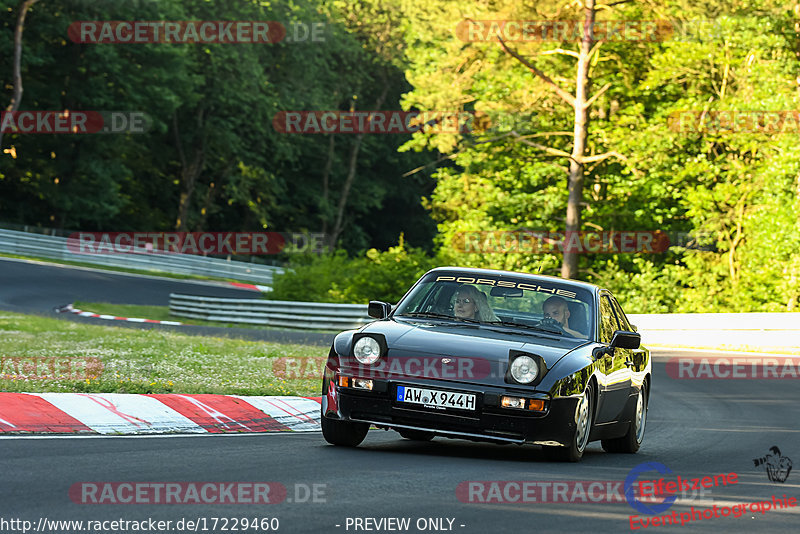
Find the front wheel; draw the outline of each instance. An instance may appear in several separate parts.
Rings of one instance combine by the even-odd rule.
[[[323,436],[328,443],[339,446],[356,447],[365,439],[369,429],[369,423],[364,423],[331,419],[323,416],[321,419],[321,424]]]
[[[595,409],[595,402],[594,385],[590,382],[579,401],[576,410],[575,415],[576,431],[569,446],[565,447],[547,446],[542,447],[549,460],[562,461],[577,462],[581,460],[586,447],[588,444],[593,422]]]
[[[604,440],[601,443],[604,450],[611,453],[636,453],[639,449],[643,440],[645,429],[648,403],[646,383],[643,383],[639,390],[634,418],[630,423],[628,431],[625,436],[619,438]]]

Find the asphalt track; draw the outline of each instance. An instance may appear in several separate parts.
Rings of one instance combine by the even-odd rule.
[[[177,331],[188,334],[233,337],[253,340],[320,345],[329,345],[333,338],[333,334],[324,334],[266,329],[232,328],[187,325],[175,326],[124,322],[77,316],[69,313],[57,314],[53,308],[77,301],[102,302],[125,304],[168,306],[170,292],[215,297],[246,298],[260,298],[260,293],[234,287],[225,283],[183,280],[130,274],[22,260],[0,258],[0,310],[48,316],[90,324],[128,328],[156,328]]]
[[[502,446],[439,438],[429,443],[410,442],[393,432],[373,430],[357,450],[328,446],[319,433],[288,433],[247,436],[64,438],[0,438],[0,517],[25,519],[138,520],[172,520],[205,518],[210,533],[212,517],[279,518],[281,533],[369,532],[346,527],[348,518],[411,517],[409,532],[419,532],[414,523],[420,518],[453,518],[452,531],[466,533],[525,532],[630,531],[629,516],[639,514],[628,503],[471,503],[458,500],[455,489],[463,481],[624,481],[630,470],[642,462],[660,462],[673,471],[665,476],[650,470],[643,478],[692,478],[737,472],[739,482],[684,501],[679,499],[667,513],[772,499],[772,495],[800,498],[800,473],[792,472],[784,483],[772,482],[753,461],[777,445],[785,457],[800,460],[797,382],[790,380],[678,380],[667,377],[664,367],[669,352],[655,352],[653,389],[644,445],[637,455],[605,454],[597,443],[591,443],[581,464],[547,463],[537,447]],[[239,504],[75,504],[67,494],[74,482],[178,482],[277,482],[287,487],[288,501],[265,505]],[[747,513],[743,516],[707,519],[681,526],[651,526],[647,532],[796,532],[800,507],[787,510]],[[317,502],[296,502],[313,484],[318,484]]]
[[[455,488],[465,481],[518,481],[525,482],[624,481],[631,469],[644,462],[661,462],[673,472],[662,476],[651,470],[642,478],[692,478],[737,472],[739,483],[679,499],[667,513],[770,500],[775,496],[800,497],[800,474],[794,470],[784,483],[772,482],[752,460],[767,455],[771,446],[779,446],[783,455],[800,462],[798,391],[795,380],[680,380],[667,377],[664,365],[671,353],[654,351],[654,381],[645,442],[637,455],[611,455],[592,443],[580,464],[547,463],[537,447],[500,446],[439,438],[430,443],[409,442],[395,433],[373,430],[359,449],[346,449],[326,445],[319,433],[142,437],[0,437],[0,532],[21,532],[11,520],[28,520],[37,526],[39,520],[172,520],[171,533],[179,519],[206,521],[196,531],[234,532],[234,524],[213,518],[279,518],[279,532],[420,532],[451,531],[469,533],[526,532],[629,531],[631,514],[646,517],[626,503],[562,502],[552,503],[530,502],[480,503],[459,501]],[[169,292],[256,298],[259,294],[220,285],[153,278],[0,259],[0,310],[56,316],[51,308],[77,300],[166,305]],[[77,504],[70,499],[69,488],[78,482],[277,482],[288,488],[287,500],[274,504]],[[702,520],[679,526],[651,526],[647,532],[796,532],[800,508]],[[353,528],[354,518],[410,518],[410,527],[406,530]],[[221,328],[231,335],[284,335],[279,332]],[[443,517],[442,528],[417,529],[417,521]],[[183,328],[185,332],[202,334],[213,331],[203,327]],[[317,484],[317,501],[301,499]],[[62,533],[72,530],[50,526],[42,531]],[[99,532],[125,532],[109,524]],[[107,321],[69,318],[109,325]]]

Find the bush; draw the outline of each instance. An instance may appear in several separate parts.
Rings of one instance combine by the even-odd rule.
[[[438,265],[437,258],[428,256],[422,249],[406,248],[401,240],[400,244],[384,252],[373,249],[368,250],[364,256],[351,258],[343,251],[325,255],[299,257],[291,262],[284,274],[275,277],[272,291],[267,297],[276,300],[366,304],[370,299],[396,303],[422,274]]]

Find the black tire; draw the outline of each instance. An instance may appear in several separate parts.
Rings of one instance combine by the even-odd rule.
[[[369,429],[369,423],[364,423],[331,419],[323,416],[321,419],[321,424],[323,436],[328,443],[339,446],[356,447],[365,439]]]
[[[639,449],[643,440],[645,430],[648,405],[647,385],[646,381],[640,389],[637,399],[637,405],[634,414],[634,418],[630,423],[626,435],[619,438],[609,439],[601,441],[602,446],[605,451],[611,453],[636,453]]]
[[[424,442],[431,441],[434,437],[435,434],[432,432],[419,430],[405,429],[398,429],[397,431],[403,438],[414,441],[420,441]]]
[[[543,446],[542,448],[547,458],[552,461],[571,462],[577,462],[581,460],[587,445],[588,445],[594,419],[596,398],[593,383],[590,382],[576,408],[576,418],[581,417],[576,422],[576,431],[571,441],[570,446],[565,447],[553,446]]]

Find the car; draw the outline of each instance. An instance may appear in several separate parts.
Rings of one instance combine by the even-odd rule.
[[[354,447],[362,443],[371,427],[396,431],[405,439],[427,441],[437,436],[505,444],[532,444],[541,446],[550,460],[580,461],[589,442],[599,440],[606,452],[635,453],[643,443],[650,392],[652,368],[649,350],[640,346],[640,337],[611,292],[592,284],[549,276],[483,269],[440,267],[425,273],[394,307],[383,301],[370,301],[367,313],[376,320],[358,329],[341,332],[334,339],[325,365],[322,384],[321,425],[324,440],[333,445]]]

